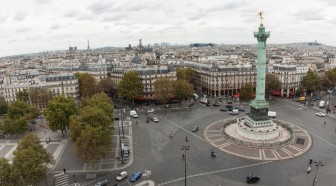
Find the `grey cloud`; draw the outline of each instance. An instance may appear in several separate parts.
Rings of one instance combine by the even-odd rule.
[[[36,3],[41,5],[44,4],[48,4],[51,2],[48,0],[36,0]]]
[[[26,27],[24,28],[20,28],[15,31],[18,33],[26,32],[32,29],[30,28]]]
[[[78,16],[77,20],[93,20],[94,18],[95,17],[89,14],[82,14]]]
[[[193,21],[198,20],[205,16],[206,15],[204,15],[200,13],[201,14],[195,14],[188,17],[188,21],[189,20]]]
[[[111,22],[121,20],[121,19],[126,17],[126,15],[124,14],[110,14],[112,15],[108,15],[104,16],[103,21],[106,21]]]
[[[6,21],[8,17],[5,15],[0,15],[0,23],[2,23]]]
[[[60,25],[58,24],[53,24],[50,28],[50,29],[54,30],[58,30],[56,29],[60,28]]]
[[[234,9],[238,8],[247,4],[247,2],[245,1],[232,1],[223,5],[219,5],[215,6],[212,7],[207,9],[207,12],[213,12],[225,10],[230,9]]]
[[[25,19],[28,15],[28,14],[24,12],[20,12],[18,13],[14,16],[14,20],[19,21],[21,21]]]
[[[101,14],[106,12],[110,12],[114,6],[116,4],[112,2],[105,1],[99,0],[101,1],[98,1],[92,4],[88,7],[88,10],[95,14]]]
[[[335,6],[336,5],[336,1],[334,0],[318,0],[321,2],[330,6]]]
[[[160,9],[162,6],[162,4],[156,3],[138,3],[136,4],[132,4],[127,6],[125,5],[123,9],[125,11],[135,11],[148,10],[157,11],[155,10],[160,10]]]
[[[301,10],[300,10],[296,13],[292,14],[296,17],[303,20],[308,21],[313,21],[324,20],[325,18],[325,14],[324,14],[322,9],[303,9]]]
[[[63,15],[66,17],[76,17],[79,13],[79,11],[77,10],[72,9],[74,10],[69,10]]]

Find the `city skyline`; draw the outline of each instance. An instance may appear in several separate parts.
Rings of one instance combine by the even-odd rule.
[[[90,48],[96,48],[108,46],[125,47],[129,44],[133,46],[138,44],[138,39],[142,38],[144,45],[160,42],[187,44],[195,42],[208,42],[220,44],[257,44],[251,36],[257,29],[259,25],[258,11],[264,11],[264,24],[267,30],[273,34],[268,43],[273,44],[316,41],[336,47],[336,35],[332,33],[336,26],[336,13],[332,12],[336,5],[336,1],[324,0],[273,1],[261,0],[257,2],[247,0],[218,2],[213,0],[205,2],[197,0],[180,2],[176,0],[168,1],[109,1],[105,0],[85,1],[70,1],[61,0],[57,1],[45,0],[14,0],[9,2],[0,2],[3,9],[0,15],[0,28],[2,32],[0,39],[0,56],[4,56],[53,50],[63,50],[69,46],[76,46],[80,49],[85,49],[87,45],[87,39],[90,39]]]

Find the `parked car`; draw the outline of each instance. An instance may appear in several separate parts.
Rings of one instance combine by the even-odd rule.
[[[220,111],[222,111],[226,112],[228,110],[224,107],[222,107],[221,106]]]
[[[36,124],[36,122],[37,121],[33,120],[32,119],[31,124]]]
[[[226,105],[226,109],[227,107],[228,111],[232,111],[233,110],[233,106],[231,105]]]
[[[108,185],[109,181],[108,183],[108,180],[102,180],[104,181],[99,181],[99,182],[94,185],[96,186],[104,186]]]
[[[318,112],[317,114],[316,112],[316,116],[324,117],[326,114],[322,112]]]
[[[239,105],[234,108],[237,109],[240,111],[245,111],[244,106],[240,105]]]
[[[231,115],[239,115],[239,110],[237,109],[234,109],[228,113]]]
[[[247,177],[246,182],[249,183],[258,183],[256,182],[260,181],[260,177],[253,174],[252,174],[248,176]]]
[[[156,117],[154,117],[153,120],[155,122],[159,122],[158,118]]]
[[[152,113],[156,110],[153,109],[150,109],[146,112],[151,113]]]
[[[193,130],[191,131],[193,132],[197,132],[199,128],[198,126],[194,126]]]
[[[320,96],[316,96],[316,99],[319,100],[322,98]]]
[[[232,101],[227,101],[227,104],[232,104]]]
[[[117,181],[120,181],[124,179],[128,176],[126,171],[123,171],[120,173],[119,174],[116,178]]]
[[[134,173],[133,174],[130,179],[131,182],[135,182],[142,176],[142,172],[139,171]]]

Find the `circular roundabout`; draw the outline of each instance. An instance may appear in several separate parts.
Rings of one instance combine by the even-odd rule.
[[[241,118],[229,118],[212,123],[207,126],[204,131],[205,139],[213,146],[220,150],[230,154],[249,159],[273,161],[293,158],[301,155],[308,151],[312,145],[312,139],[308,132],[302,128],[294,124],[279,120],[272,120],[274,124],[270,127],[256,128],[252,128],[245,124],[246,117]]]

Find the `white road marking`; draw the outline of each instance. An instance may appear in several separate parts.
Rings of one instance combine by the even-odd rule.
[[[236,167],[226,169],[222,169],[220,170],[207,172],[191,175],[187,176],[187,178],[197,177],[207,175],[214,174],[222,172],[227,172],[229,171],[241,169],[250,167],[257,166],[273,162],[271,161],[266,161],[264,162],[263,162],[247,165]],[[162,183],[158,184],[158,186],[166,185],[169,184],[183,180],[184,180],[184,177],[183,177],[176,179],[172,180]]]

